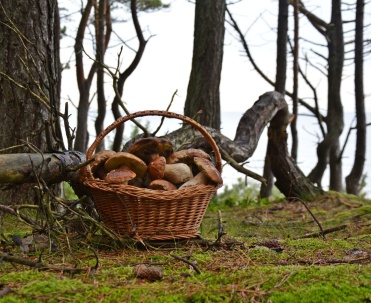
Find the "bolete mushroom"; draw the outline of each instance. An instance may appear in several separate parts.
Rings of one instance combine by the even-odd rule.
[[[147,166],[141,159],[134,155],[130,153],[126,152],[118,152],[108,158],[104,165],[105,169],[109,172],[112,170],[119,168],[119,167],[124,165],[128,167],[140,178],[144,178],[147,172]]]
[[[181,189],[193,186],[200,185],[206,185],[210,183],[210,180],[206,174],[202,171],[201,170],[198,174],[191,179],[180,186],[179,189]]]
[[[166,161],[165,157],[161,156],[159,156],[148,164],[148,174],[151,180],[162,179],[164,175],[166,163]]]
[[[104,180],[107,174],[108,173],[104,167],[104,162],[102,165],[97,167],[94,172],[93,174],[95,178],[98,178]]]
[[[123,165],[119,167],[119,168],[111,170],[112,171],[108,172],[105,178],[105,181],[109,183],[118,184],[123,184],[127,185],[129,181],[135,178],[136,177],[136,173],[131,170],[128,166],[124,165]]]
[[[169,138],[163,137],[149,137],[145,138],[138,139],[138,140],[126,151],[135,155],[144,161],[148,164],[153,160],[159,156],[164,156],[165,158],[170,155],[173,151],[173,145]]]
[[[182,184],[186,182],[192,178],[193,176],[192,172],[190,168],[187,164],[181,163],[176,163],[174,164],[166,164],[163,178],[168,181],[176,185]]]
[[[149,184],[148,188],[150,189],[157,190],[167,190],[165,191],[172,190],[176,190],[177,188],[175,185],[168,181],[161,179],[156,179],[158,180],[154,180]]]
[[[203,158],[199,157],[195,157],[194,160],[195,163],[201,172],[204,172],[209,179],[214,183],[219,185],[223,184],[223,180],[221,176],[219,171],[218,171],[210,160]]]
[[[186,149],[177,151],[168,156],[166,160],[168,164],[181,163],[185,163],[191,166],[194,162],[194,157],[199,157],[211,160],[210,156],[205,152],[203,150],[199,149],[189,148],[191,149]]]
[[[98,168],[102,167],[107,159],[111,156],[117,152],[110,150],[102,150],[93,155],[93,157],[95,160],[90,164],[91,170],[93,173],[97,171],[98,169]]]

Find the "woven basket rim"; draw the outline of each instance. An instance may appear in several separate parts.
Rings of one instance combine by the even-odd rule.
[[[105,136],[115,129],[120,125],[126,122],[134,119],[138,117],[149,116],[160,116],[177,119],[181,120],[189,124],[198,130],[204,137],[210,145],[214,153],[215,159],[215,165],[220,174],[222,173],[222,158],[220,153],[219,148],[214,140],[207,130],[200,124],[194,120],[186,116],[179,114],[167,111],[151,110],[141,111],[130,114],[122,117],[114,122],[99,134],[89,148],[86,154],[86,160],[88,161],[93,158],[93,153]],[[82,181],[89,180],[94,180],[93,173],[92,175],[90,164],[89,164],[80,169],[80,178]]]
[[[190,187],[186,187],[181,189],[171,190],[155,190],[147,188],[142,188],[130,185],[116,184],[112,184],[100,179],[96,179],[94,180],[86,180],[83,184],[88,187],[94,188],[98,188],[104,190],[112,192],[127,192],[133,195],[138,194],[138,196],[143,195],[149,197],[151,196],[155,198],[160,196],[164,198],[168,198],[172,199],[177,196],[193,196],[195,192],[202,191],[208,191],[206,192],[215,191],[222,186],[220,185],[197,185]]]

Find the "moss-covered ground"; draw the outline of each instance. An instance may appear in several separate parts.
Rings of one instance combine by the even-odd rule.
[[[189,241],[173,247],[139,248],[132,246],[120,249],[100,246],[93,247],[99,258],[98,270],[92,270],[95,258],[82,239],[76,242],[71,239],[69,250],[62,240],[54,252],[44,251],[22,253],[16,245],[12,246],[4,241],[0,248],[1,253],[33,261],[41,258],[42,262],[56,267],[48,270],[40,270],[2,260],[0,267],[0,303],[19,302],[317,302],[371,302],[371,201],[335,193],[329,193],[315,201],[305,203],[282,200],[262,203],[246,200],[238,204],[213,202],[205,215],[201,228],[201,237],[214,242],[221,230],[226,233],[212,246],[206,246],[200,241]],[[140,263],[161,267],[163,278],[154,282],[133,276],[133,267]],[[4,236],[23,233],[21,224],[6,216],[2,225]],[[72,276],[57,270],[76,266],[84,270]],[[323,235],[315,235],[322,230]],[[193,267],[184,261],[192,262]]]

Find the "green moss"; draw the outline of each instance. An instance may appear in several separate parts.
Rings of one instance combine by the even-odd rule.
[[[219,246],[207,248],[192,242],[172,250],[140,250],[133,247],[120,250],[110,250],[96,247],[99,258],[99,270],[91,274],[82,273],[71,277],[62,275],[61,271],[43,272],[29,269],[24,266],[15,267],[3,261],[0,265],[0,284],[6,285],[16,292],[0,297],[0,302],[173,302],[356,302],[371,302],[371,265],[365,263],[371,251],[371,234],[367,234],[370,218],[371,202],[367,200],[359,200],[343,195],[328,195],[322,199],[306,203],[324,229],[347,224],[345,229],[327,234],[325,238],[310,238],[306,239],[294,238],[307,234],[318,232],[319,226],[301,203],[288,203],[284,201],[265,202],[255,200],[238,207],[222,205],[208,210],[202,224],[202,237],[211,241],[216,240],[221,220],[225,233]],[[70,267],[73,264],[78,264],[80,268],[87,268],[94,263],[91,252],[79,244],[81,239],[70,239],[72,252],[68,250],[62,239],[58,239],[58,253],[42,255],[43,261]],[[150,282],[135,278],[132,273],[134,264],[149,262],[162,267],[164,275],[162,281]],[[7,252],[25,259],[37,259],[38,255],[20,255],[19,248],[7,246]],[[13,234],[14,220],[8,220],[8,215],[4,221],[3,228],[7,235]],[[199,274],[187,263],[174,259],[172,255],[182,256],[197,266],[201,273]],[[264,241],[276,241],[282,250],[275,251],[264,246]]]
[[[362,267],[355,265],[339,265],[335,266],[314,266],[306,268],[285,268],[286,274],[290,275],[284,284],[280,284],[280,289],[275,290],[269,298],[274,302],[362,302],[366,302],[371,299],[370,266]]]

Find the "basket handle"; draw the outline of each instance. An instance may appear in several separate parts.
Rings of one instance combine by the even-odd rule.
[[[117,120],[110,125],[98,135],[88,150],[86,156],[87,160],[91,159],[93,153],[96,148],[104,137],[113,130],[119,125],[125,122],[134,118],[146,116],[163,116],[169,118],[173,118],[181,120],[191,125],[197,129],[205,138],[211,146],[214,152],[215,156],[215,165],[218,171],[222,174],[222,160],[220,152],[218,147],[216,143],[212,137],[203,126],[194,120],[186,116],[172,112],[155,110],[147,110],[133,113],[122,117]],[[89,165],[88,165],[81,169],[80,176],[89,178],[94,179]]]

